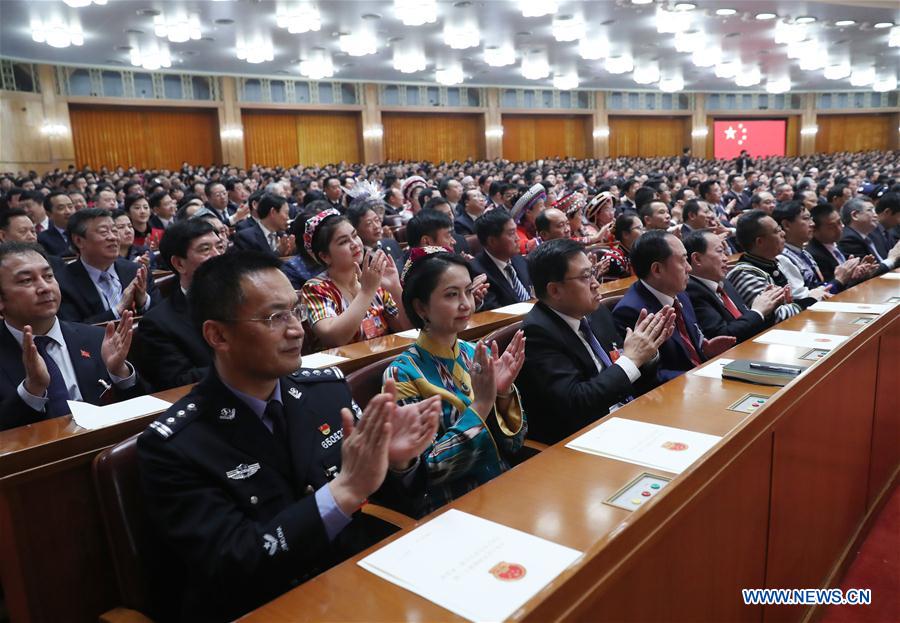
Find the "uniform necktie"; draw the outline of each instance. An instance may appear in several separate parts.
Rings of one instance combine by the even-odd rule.
[[[843,263],[846,259],[842,252],[838,249],[837,245],[833,245],[831,249],[832,254],[839,263]]]
[[[269,245],[271,249],[271,250],[275,251],[277,248],[277,234],[273,232],[268,233],[269,241]]]
[[[685,348],[688,353],[689,358],[694,366],[698,366],[702,363],[700,357],[692,341],[684,320],[682,304],[676,298],[674,302],[676,328],[680,336]]]
[[[35,230],[37,234],[39,234],[43,232],[44,230],[43,224],[39,223],[35,225]]]
[[[741,317],[743,315],[741,313],[733,301],[727,294],[724,289],[720,284],[717,288],[717,292],[724,305],[731,315],[736,319]]]
[[[121,295],[121,293],[113,281],[111,276],[108,273],[104,272],[99,275],[99,282],[100,288],[104,295],[109,309],[113,309],[118,305]]]
[[[591,329],[589,324],[586,318],[582,318],[579,324],[579,328],[582,335],[588,343],[592,351],[602,364],[604,369],[610,368],[613,364],[611,359],[599,342]],[[634,399],[632,396],[626,396],[622,402],[626,403]]]
[[[52,340],[49,336],[34,336],[34,342],[40,355],[44,361],[50,377],[50,381],[47,391],[48,402],[46,409],[49,417],[58,417],[70,413],[67,403],[69,396],[67,387],[61,371],[54,359],[48,354],[47,349]]]
[[[511,263],[508,263],[504,270],[513,288],[518,301],[523,302],[529,299],[528,293],[519,279]]]
[[[869,250],[872,255],[881,263],[884,259],[880,254],[874,244],[873,240],[867,235],[864,239],[865,244]]]
[[[275,399],[267,401],[264,414],[272,424],[272,433],[279,442],[287,443],[287,435],[286,420],[282,403]]]
[[[804,249],[801,250],[801,255],[804,259],[809,267],[813,272],[820,283],[824,282],[823,276],[815,260],[809,252]]]

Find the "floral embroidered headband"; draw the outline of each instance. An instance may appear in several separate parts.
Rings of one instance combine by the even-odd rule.
[[[412,267],[424,258],[441,253],[453,253],[452,249],[441,246],[427,246],[423,247],[416,247],[411,249],[407,260],[400,275],[401,284],[405,284],[407,276]]]
[[[312,244],[316,229],[326,219],[332,216],[340,216],[340,212],[333,208],[329,208],[317,214],[309,219],[305,225],[303,237],[303,243],[306,250],[310,257],[314,258],[318,262],[319,260],[315,256],[312,249]]]

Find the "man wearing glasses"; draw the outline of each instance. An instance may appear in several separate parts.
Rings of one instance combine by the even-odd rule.
[[[634,330],[629,330],[624,338],[617,330],[609,310],[601,302],[602,297],[594,266],[585,254],[583,245],[570,239],[557,239],[546,242],[530,253],[527,259],[538,302],[522,321],[527,343],[526,356],[519,383],[529,418],[529,436],[541,442],[555,443],[595,421],[642,392],[647,381],[655,378],[654,366],[657,359],[657,348],[673,333],[674,313],[669,307],[656,314],[643,313]]]
[[[154,422],[138,439],[139,464],[149,522],[158,535],[167,571],[165,589],[156,597],[154,619],[233,620],[389,534],[389,526],[357,511],[374,492],[401,505],[421,484],[418,456],[435,437],[440,409],[440,398],[404,407],[397,406],[391,383],[360,412],[339,369],[300,369],[303,309],[277,258],[255,252],[234,252],[209,259],[195,271],[188,297],[190,314],[214,354],[209,374],[185,397]]]

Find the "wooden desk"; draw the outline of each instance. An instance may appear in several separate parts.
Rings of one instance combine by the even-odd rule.
[[[97,430],[82,430],[69,415],[0,433],[0,578],[12,621],[96,621],[98,615],[120,603],[101,519],[96,505],[90,465],[98,453],[142,431],[155,416],[136,419]],[[394,335],[324,351],[350,358],[338,365],[346,374],[373,361],[398,354],[413,341]],[[474,314],[470,327],[463,335],[468,339],[480,337],[522,317],[492,312]],[[633,282],[632,278],[603,284],[603,291],[608,295],[623,293]],[[190,385],[154,394],[173,403],[190,390]]]
[[[865,326],[851,324],[858,314],[805,312],[779,325],[781,329],[824,332],[853,336],[786,388],[772,388],[687,374],[661,386],[616,412],[616,416],[668,425],[723,436],[722,442],[639,510],[630,513],[603,502],[646,468],[565,449],[565,440],[452,503],[453,507],[585,552],[585,556],[511,617],[523,621],[798,621],[811,615],[811,609],[793,606],[743,606],[740,588],[802,588],[835,585],[871,518],[895,485],[900,464],[900,401],[896,387],[900,350],[900,305]],[[249,614],[244,621],[455,621],[457,616],[356,566],[366,551]],[[750,342],[737,346],[723,356],[811,364],[799,359],[804,349]],[[880,303],[900,292],[898,282],[875,278],[834,298],[839,301]],[[749,392],[773,397],[752,415],[728,411],[727,407]]]

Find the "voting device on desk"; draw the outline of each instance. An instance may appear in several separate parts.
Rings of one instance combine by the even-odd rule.
[[[729,363],[722,368],[722,378],[738,380],[765,385],[783,386],[798,377],[808,366],[739,359]]]

